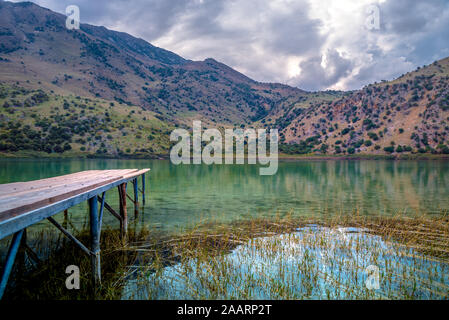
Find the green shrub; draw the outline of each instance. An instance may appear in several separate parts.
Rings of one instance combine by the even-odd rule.
[[[373,132],[368,132],[368,136],[371,137],[369,138],[375,141],[379,140],[379,138],[377,134]]]
[[[387,146],[389,147],[385,147],[384,150],[385,152],[392,153],[394,152],[394,147],[392,146]]]
[[[341,133],[343,135],[345,135],[350,132],[350,128],[346,128],[342,130]]]

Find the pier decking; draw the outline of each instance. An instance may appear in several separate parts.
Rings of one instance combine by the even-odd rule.
[[[0,300],[4,292],[19,246],[24,243],[26,228],[45,219],[47,219],[65,235],[73,241],[85,252],[91,256],[92,263],[93,279],[96,284],[101,282],[100,259],[100,251],[99,244],[104,207],[120,221],[122,236],[126,236],[127,228],[127,220],[126,198],[128,197],[134,204],[135,213],[137,214],[139,203],[138,198],[139,190],[142,194],[143,204],[145,200],[145,174],[149,169],[126,169],[122,170],[92,170],[39,180],[24,182],[18,182],[0,185],[0,240],[10,235],[14,235],[3,267],[0,282]],[[51,217],[56,214],[65,210],[87,200],[89,204],[91,242],[89,248],[84,245],[62,226]],[[119,207],[118,214],[105,200],[105,192],[115,187],[118,187],[119,199]],[[127,194],[127,182],[133,183],[134,198]],[[142,177],[141,190],[138,186],[138,177]],[[100,202],[100,210],[97,209]]]

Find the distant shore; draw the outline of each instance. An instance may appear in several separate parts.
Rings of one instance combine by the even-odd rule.
[[[348,155],[317,155],[313,154],[303,155],[294,155],[280,154],[278,158],[281,160],[300,161],[303,160],[449,160],[449,155],[443,154],[391,154],[393,155],[385,154],[370,154]]]
[[[445,154],[372,154],[355,154],[351,155],[319,154],[281,154],[277,157],[280,161],[303,161],[326,160],[449,160],[449,155]],[[21,151],[23,152],[9,153],[4,153],[0,152],[0,159],[46,159],[112,159],[163,160],[169,160],[169,154],[136,154],[122,155],[92,154],[68,152],[63,154],[54,153],[50,154],[42,152],[35,152]]]

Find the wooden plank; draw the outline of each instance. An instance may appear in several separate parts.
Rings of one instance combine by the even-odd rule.
[[[105,180],[101,180],[98,182],[73,189],[68,189],[68,191],[58,190],[58,192],[54,192],[48,196],[39,195],[32,198],[26,198],[26,200],[21,201],[17,198],[15,202],[0,203],[0,205],[2,212],[0,212],[0,221],[10,218],[12,216],[18,215],[35,209],[41,207],[57,202],[70,197],[90,190],[109,183],[119,180],[121,180],[115,177]]]
[[[27,210],[23,213],[15,214],[10,214],[7,216],[3,216],[0,220],[0,239],[12,234],[20,230],[43,220],[51,216],[85,201],[110,189],[116,187],[129,181],[132,178],[126,178],[122,177],[118,180],[116,180],[97,187],[90,186],[86,191],[79,190],[81,193],[73,195],[68,195],[68,198],[64,198],[60,200],[56,197],[51,200],[49,204],[45,204],[34,209]],[[145,169],[141,172],[146,172],[150,169]]]
[[[112,173],[116,172],[118,174],[125,172],[139,171],[137,169],[112,169],[108,170],[87,170],[69,174],[63,175],[42,179],[32,180],[30,181],[16,182],[5,184],[0,184],[0,189],[2,192],[4,188],[8,186],[19,187],[22,185],[28,185],[29,183],[40,184],[50,184],[55,181],[64,180],[68,180],[82,178],[85,176],[95,174]],[[5,191],[12,192],[9,188]]]
[[[114,172],[110,172],[104,176],[92,177],[86,182],[82,182],[76,181],[70,184],[65,184],[49,190],[46,189],[32,190],[32,192],[15,194],[13,196],[0,199],[0,221],[6,219],[12,215],[16,215],[28,211],[38,208],[40,206],[44,206],[61,200],[80,193],[117,180],[123,179],[122,173],[138,172],[135,170],[121,170]]]
[[[53,215],[65,210],[89,199],[94,196],[113,188],[125,182],[126,180],[122,179],[88,191],[71,197],[46,206],[40,207],[34,210],[28,211],[26,213],[14,216],[4,220],[0,220],[0,239],[1,239],[20,230],[43,220]]]
[[[4,184],[0,184],[0,195],[13,193],[19,191],[23,188],[32,187],[31,183],[35,183],[36,187],[40,184],[47,185],[52,183],[61,179],[69,180],[81,176],[87,172],[90,173],[97,173],[102,171],[100,170],[89,170],[87,171],[83,171],[70,174],[53,177],[48,178],[29,181],[17,182],[10,183]]]
[[[35,194],[49,192],[55,190],[59,188],[68,188],[78,185],[76,184],[83,185],[101,180],[107,179],[115,177],[119,179],[125,174],[133,172],[138,170],[105,170],[105,172],[100,172],[90,173],[70,179],[65,179],[55,180],[50,183],[52,184],[41,185],[38,187],[34,188],[33,185],[40,182],[40,180],[27,182],[28,186],[25,188],[21,187],[21,191],[17,191],[6,195],[0,196],[0,202],[6,199],[11,198],[16,198],[24,196],[27,197],[31,197],[35,195]]]
[[[141,175],[151,170],[149,169],[141,169],[136,172],[130,173],[123,176],[126,179],[130,179]]]
[[[128,173],[134,172],[138,170],[136,169],[128,169],[124,170],[92,170],[79,172],[75,174],[71,174],[52,178],[32,181],[15,183],[0,185],[4,192],[0,192],[0,199],[8,197],[15,195],[23,194],[44,189],[49,189],[70,183],[70,184],[78,181],[81,182],[98,177],[100,178],[106,175],[116,174],[118,176],[122,176]]]
[[[65,181],[61,184],[55,183],[54,185],[50,185],[46,187],[42,187],[37,189],[33,189],[26,191],[13,193],[8,196],[0,197],[0,204],[10,201],[19,201],[25,198],[29,199],[38,196],[45,196],[53,194],[59,192],[60,190],[75,189],[78,187],[82,187],[90,184],[94,184],[100,181],[115,178],[119,179],[122,178],[122,172],[118,174],[110,172],[105,174],[98,174],[80,179],[75,179],[69,182]],[[126,171],[125,173],[130,171]]]

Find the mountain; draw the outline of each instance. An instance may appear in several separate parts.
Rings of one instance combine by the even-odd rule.
[[[131,105],[140,105],[143,109],[156,112],[164,120],[190,124],[193,118],[201,119],[205,122],[239,126],[246,125],[264,117],[274,108],[289,106],[307,98],[307,93],[299,89],[280,84],[259,83],[223,64],[211,59],[200,61],[191,61],[128,34],[86,24],[81,24],[80,30],[68,30],[65,26],[66,16],[51,11],[29,2],[13,3],[1,1],[0,6],[0,54],[1,58],[0,79],[7,83],[19,83],[26,88],[47,90],[62,94],[70,93],[91,98],[101,98]]]
[[[200,119],[208,127],[254,127],[279,128],[281,138],[280,152],[290,154],[366,154],[449,153],[449,57],[406,74],[395,80],[372,84],[351,92],[332,91],[308,92],[282,84],[257,82],[222,63],[210,58],[203,61],[191,61],[128,34],[82,23],[80,30],[68,30],[65,26],[66,17],[29,2],[15,3],[0,1],[0,155],[43,155],[50,154],[76,156],[83,155],[120,156],[167,156],[170,147],[169,134],[174,127],[190,127],[192,119]]]
[[[306,109],[297,109],[283,114],[281,119],[288,119],[283,124],[281,134],[283,141],[292,144],[284,150],[295,153],[300,152],[308,153],[314,150],[327,153],[370,153],[402,153],[406,152],[435,153],[449,153],[449,57],[406,74],[393,81],[385,81],[367,86],[363,89],[347,93],[342,97],[326,103],[317,103]]]

